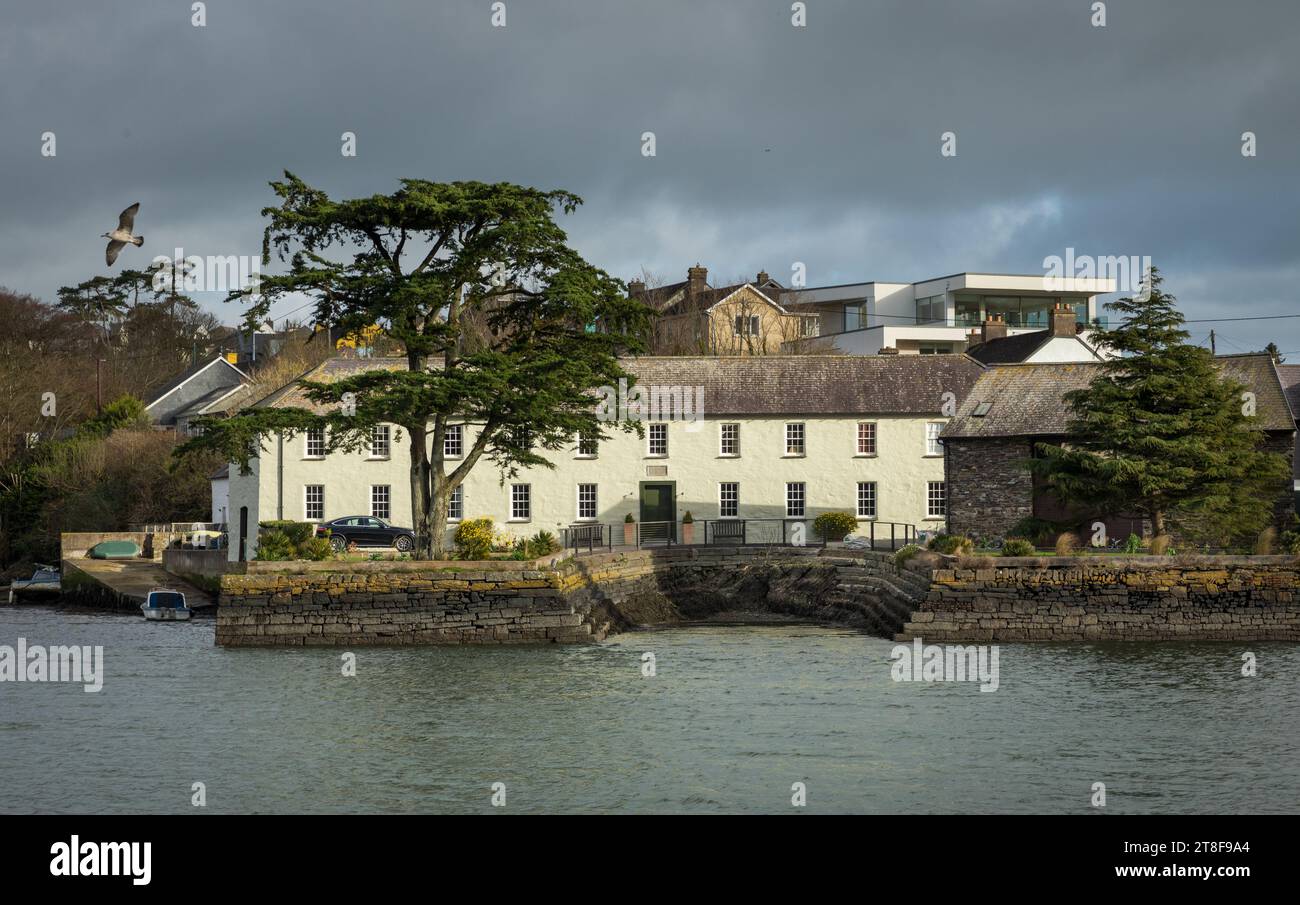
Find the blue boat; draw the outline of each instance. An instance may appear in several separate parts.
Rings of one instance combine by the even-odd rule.
[[[190,620],[193,611],[187,606],[184,594],[178,591],[169,589],[153,589],[148,594],[141,608],[144,618],[151,621],[179,621]]]

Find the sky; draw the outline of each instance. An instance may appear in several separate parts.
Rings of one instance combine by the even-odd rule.
[[[798,262],[811,286],[871,280],[911,282],[963,271],[1040,274],[1048,256],[1151,256],[1189,320],[1273,317],[1188,324],[1196,343],[1214,329],[1219,352],[1258,350],[1271,340],[1300,363],[1300,4],[1293,0],[1110,0],[1099,28],[1094,0],[806,0],[804,26],[795,26],[789,0],[504,0],[505,25],[491,0],[207,0],[199,27],[191,0],[4,2],[0,22],[0,286],[54,300],[56,289],[106,272],[103,234],[127,204],[141,202],[135,226],[146,246],[124,249],[115,269],[146,266],[156,254],[259,255],[270,181],[287,169],[337,198],[393,191],[399,179],[504,181],[576,192],[586,204],[561,222],[584,257],[625,280],[646,271],[675,282],[697,261],[727,280],[765,270],[786,284]],[[197,297],[230,324],[242,313],[211,291]],[[342,133],[355,133],[355,156],[343,155]],[[298,306],[284,299],[270,313],[280,319]],[[955,156],[942,154],[944,132],[955,135]],[[1242,155],[1244,132],[1254,133],[1254,156]],[[654,133],[654,156],[643,153],[646,132]]]

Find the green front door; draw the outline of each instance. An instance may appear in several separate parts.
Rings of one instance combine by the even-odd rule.
[[[675,483],[642,483],[640,487],[640,519],[642,526],[642,540],[661,540],[676,539],[676,522]]]

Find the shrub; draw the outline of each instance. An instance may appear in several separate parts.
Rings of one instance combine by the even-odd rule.
[[[1276,528],[1272,526],[1268,526],[1257,536],[1253,552],[1256,555],[1272,555],[1276,547],[1278,536]]]
[[[1150,546],[1150,554],[1158,556],[1164,555],[1171,549],[1172,538],[1166,534],[1153,537]]]
[[[1028,540],[1023,538],[1008,538],[1003,544],[1000,555],[1006,557],[1027,556],[1031,556],[1035,555],[1036,551],[1034,544]]]
[[[970,538],[960,535],[939,534],[929,540],[927,547],[933,551],[949,555],[961,555],[970,553],[974,548],[974,543]]]
[[[295,548],[300,547],[315,536],[315,527],[312,523],[289,520],[272,520],[259,523],[260,528],[267,530],[281,531]]]
[[[327,537],[309,537],[305,542],[295,547],[298,558],[314,561],[321,561],[331,558],[333,551]]]
[[[685,513],[682,519],[682,524],[692,524],[694,520],[691,512],[688,509]]]
[[[1123,551],[1127,554],[1139,554],[1142,548],[1142,539],[1134,533],[1131,533],[1123,545]]]
[[[1035,543],[1043,542],[1049,537],[1054,536],[1058,530],[1057,525],[1050,521],[1034,517],[1024,517],[1016,522],[1010,529],[1009,537],[1028,539]]]
[[[630,512],[626,514],[624,521],[625,523],[630,524],[635,522],[634,516]]]
[[[894,553],[894,564],[900,567],[904,566],[908,561],[923,551],[919,545],[913,544],[908,544]]]
[[[276,529],[271,529],[260,532],[256,559],[262,561],[287,561],[295,558],[295,548],[289,538],[283,531]]]
[[[477,560],[487,559],[494,541],[495,527],[491,516],[463,520],[458,526],[454,535],[454,540],[460,559]]]
[[[842,541],[845,536],[853,532],[857,526],[856,517],[851,513],[844,511],[833,511],[820,514],[814,519],[814,530],[826,541]]]
[[[527,540],[525,546],[529,558],[536,558],[560,551],[560,544],[554,535],[544,529]]]
[[[1060,556],[1069,556],[1074,555],[1079,551],[1081,544],[1079,536],[1073,532],[1063,532],[1056,539],[1054,546],[1055,555]]]

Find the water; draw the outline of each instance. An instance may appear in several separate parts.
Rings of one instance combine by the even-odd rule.
[[[1282,643],[1001,645],[1000,691],[982,694],[975,684],[894,683],[889,673],[891,642],[831,628],[795,625],[685,627],[625,634],[595,646],[391,649],[357,648],[357,677],[342,677],[340,650],[215,648],[212,621],[159,624],[117,615],[25,607],[0,609],[0,644],[103,644],[106,685],[97,695],[72,685],[0,683],[0,812],[191,812],[192,783],[205,783],[208,812],[491,812],[492,783],[505,782],[508,812],[790,812],[791,783],[806,782],[809,811],[888,813],[1089,813],[1092,783],[1105,782],[1109,813],[1291,813],[1300,809],[1300,645]],[[1240,654],[1249,648],[1258,656],[1259,676],[1240,676]],[[642,652],[656,654],[657,677],[641,677]]]

